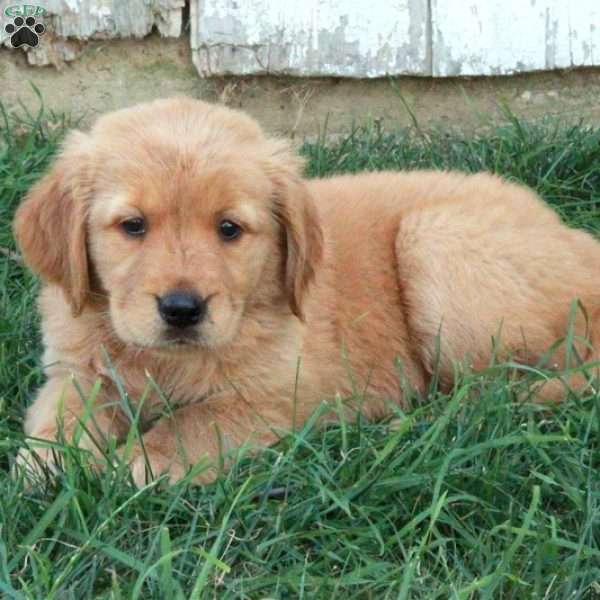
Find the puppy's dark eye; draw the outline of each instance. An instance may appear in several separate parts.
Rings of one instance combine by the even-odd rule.
[[[239,225],[229,220],[225,219],[220,222],[218,228],[219,234],[223,240],[227,241],[231,241],[237,238],[242,234],[243,230]]]
[[[128,235],[136,237],[143,236],[146,232],[146,221],[142,218],[133,218],[121,222],[121,227]]]

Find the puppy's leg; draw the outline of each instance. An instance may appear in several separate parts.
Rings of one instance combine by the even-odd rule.
[[[572,371],[532,385],[532,398],[539,401],[551,403],[559,402],[566,398],[570,391],[581,392],[591,390],[594,383],[600,380],[600,310],[596,306],[597,302],[589,301],[585,316],[581,310],[573,322],[566,321],[561,329],[560,337],[566,339],[572,338],[569,342],[565,341],[556,350],[553,356],[546,360],[546,366],[550,366],[560,369],[567,369]]]
[[[28,470],[36,471],[41,463],[53,467],[55,454],[50,444],[39,440],[54,442],[59,438],[68,442],[77,441],[79,446],[98,454],[109,436],[123,437],[128,427],[125,417],[119,409],[108,401],[106,395],[101,390],[92,403],[83,399],[72,378],[68,375],[50,377],[38,392],[36,399],[27,412],[25,423],[25,432],[31,439],[29,443],[30,450],[22,450],[17,460],[18,464],[24,465]],[[82,381],[82,390],[84,394],[91,390],[92,384],[85,385]]]
[[[396,242],[399,277],[412,338],[424,368],[430,372],[436,369],[442,385],[451,387],[456,363],[465,362],[475,369],[487,368],[494,353],[500,361],[507,358],[528,366],[535,366],[546,356],[545,367],[570,370],[577,365],[575,355],[585,362],[597,359],[600,353],[600,244],[586,233],[566,228],[530,190],[491,180],[477,192],[479,201],[466,206],[460,202],[413,212],[402,220]],[[574,370],[563,379],[557,377],[534,386],[532,398],[542,401],[560,401],[568,395],[568,388],[580,389],[589,383],[584,373]],[[573,304],[578,298],[584,308],[569,318]],[[563,342],[548,359],[547,354],[558,341],[571,339],[573,344]]]
[[[279,437],[275,428],[278,416],[257,415],[251,407],[234,394],[221,394],[203,402],[186,406],[176,410],[168,417],[164,417],[131,448],[123,450],[123,457],[129,463],[134,481],[140,486],[164,473],[168,473],[171,481],[181,479],[189,468],[197,463],[205,461],[209,466],[194,479],[199,482],[206,483],[213,481],[217,474],[217,460],[221,454],[246,444],[263,447],[274,443]]]

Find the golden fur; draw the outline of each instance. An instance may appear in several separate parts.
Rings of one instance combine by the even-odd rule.
[[[153,475],[167,471],[174,480],[202,457],[216,458],[220,439],[229,448],[249,441],[261,445],[275,442],[278,434],[302,423],[322,400],[357,389],[367,397],[361,409],[370,417],[385,414],[388,400],[404,404],[396,358],[409,385],[424,392],[435,365],[437,340],[440,335],[439,373],[443,387],[452,385],[456,361],[468,360],[476,369],[489,364],[495,336],[501,340],[496,350],[531,366],[566,332],[571,301],[578,297],[588,313],[576,321],[577,350],[584,359],[597,359],[600,288],[600,245],[584,232],[569,229],[532,191],[487,174],[467,175],[447,172],[373,173],[306,181],[300,176],[301,163],[282,142],[266,138],[253,120],[239,112],[189,99],[170,98],[104,115],[88,134],[72,132],[51,171],[31,191],[15,217],[15,233],[26,262],[45,282],[40,299],[47,380],[28,412],[25,427],[30,437],[54,439],[59,412],[68,437],[89,414],[72,379],[86,392],[100,378],[103,384],[94,406],[94,429],[97,436],[126,436],[130,424],[117,401],[116,371],[134,406],[144,397],[142,416],[146,424],[164,409],[164,399],[148,381],[152,378],[176,410],[154,421],[142,438]],[[198,325],[199,338],[186,344],[169,341],[156,307],[156,298],[173,289],[189,289],[208,299],[208,318]],[[224,217],[243,225],[243,235],[227,243],[216,234],[216,222]],[[120,226],[122,220],[144,216],[149,231],[139,240],[126,236]],[[129,458],[134,478],[140,484],[147,476],[139,444]],[[548,400],[560,400],[565,389],[561,381],[550,380],[540,392]],[[557,349],[551,360],[563,367],[564,351]],[[580,374],[567,383],[576,387],[586,382]]]

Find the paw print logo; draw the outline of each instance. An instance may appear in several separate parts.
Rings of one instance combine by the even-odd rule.
[[[5,25],[4,29],[6,33],[11,35],[10,41],[12,46],[15,48],[25,45],[32,47],[36,47],[39,42],[39,36],[44,34],[46,28],[42,23],[38,23],[34,17],[30,16],[25,19],[20,16],[14,18],[13,23],[9,23]]]

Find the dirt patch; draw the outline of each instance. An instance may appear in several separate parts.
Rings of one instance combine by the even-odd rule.
[[[435,79],[414,77],[367,80],[333,79],[304,79],[263,77],[243,78],[200,78],[193,66],[187,39],[167,40],[154,35],[142,40],[117,40],[87,43],[76,60],[54,67],[33,67],[28,65],[22,52],[6,48],[0,49],[0,99],[10,110],[17,109],[19,101],[34,109],[39,102],[31,83],[39,89],[48,108],[90,121],[96,114],[155,98],[184,94],[241,108],[253,115],[270,131],[300,139],[323,133],[336,134],[348,131],[354,123],[377,122],[389,129],[410,124],[414,117],[423,128],[439,126],[449,129],[474,130],[504,119],[502,105],[508,106],[518,116],[534,118],[550,115],[600,124],[600,69],[590,69],[546,72],[505,77]]]

